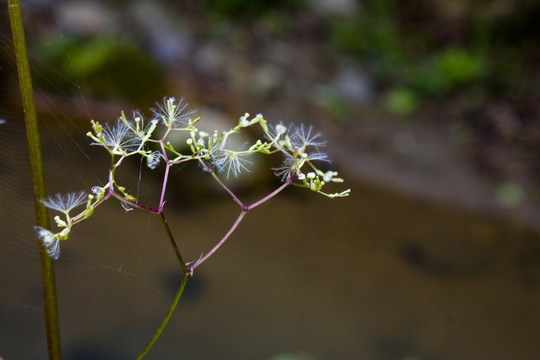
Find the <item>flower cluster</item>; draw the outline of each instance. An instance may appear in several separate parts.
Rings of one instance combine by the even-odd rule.
[[[39,238],[42,240],[47,249],[48,254],[54,259],[58,259],[60,251],[59,241],[67,239],[73,224],[69,215],[70,211],[86,202],[90,203],[93,197],[92,195],[88,196],[83,192],[77,193],[69,193],[63,196],[59,194],[42,201],[45,206],[64,214],[65,221],[57,215],[54,219],[58,227],[62,229],[61,231],[55,234],[48,230],[37,226],[35,228]]]
[[[54,218],[60,231],[55,233],[42,228],[36,228],[38,235],[46,246],[50,256],[56,259],[60,253],[59,240],[66,240],[73,226],[91,216],[95,208],[110,197],[119,199],[126,211],[137,208],[161,214],[165,201],[165,192],[168,180],[169,169],[173,166],[189,161],[196,161],[241,205],[244,212],[247,208],[240,201],[221,181],[215,173],[220,173],[227,177],[236,176],[249,171],[251,164],[250,155],[257,153],[270,155],[280,153],[284,159],[282,164],[273,171],[281,178],[284,184],[279,190],[289,185],[303,187],[332,198],[348,196],[350,189],[337,193],[326,193],[322,189],[329,182],[342,182],[335,171],[320,171],[315,164],[319,161],[328,162],[328,156],[320,150],[325,144],[321,139],[321,135],[310,126],[287,126],[281,123],[274,126],[268,125],[261,113],[252,118],[247,113],[240,117],[237,125],[227,131],[208,133],[200,130],[195,126],[201,119],[192,117],[194,113],[182,99],[167,98],[153,111],[153,117],[148,121],[136,111],[130,119],[123,113],[113,125],[92,121],[92,131],[87,133],[95,145],[105,148],[112,158],[107,184],[93,187],[91,193],[71,193],[63,196],[56,195],[43,201],[44,206],[64,214],[63,219],[58,216]],[[115,174],[124,159],[131,156],[145,157],[148,168],[155,169],[163,162],[165,166],[161,196],[158,208],[154,209],[143,206],[116,181]],[[241,149],[234,146],[230,138],[244,129],[253,126],[259,126],[264,136]],[[187,138],[187,150],[179,149],[168,140],[169,135],[175,132],[183,132]],[[72,216],[71,211],[86,203],[86,207],[79,214]],[[275,195],[276,191],[263,200],[265,201]]]

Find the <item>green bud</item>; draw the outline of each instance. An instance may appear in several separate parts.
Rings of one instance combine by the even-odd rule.
[[[63,220],[58,216],[58,215],[54,217],[54,219],[57,225],[62,228],[67,227],[67,223]]]

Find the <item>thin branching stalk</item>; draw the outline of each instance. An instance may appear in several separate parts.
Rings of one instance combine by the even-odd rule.
[[[246,211],[250,210],[256,207],[269,200],[283,190],[292,183],[292,178],[290,178],[278,188],[271,193],[267,195],[259,200],[246,207],[245,208]]]
[[[244,205],[242,201],[213,173],[212,174],[216,181],[233,197],[234,201],[238,203],[242,210],[241,212],[229,230],[222,238],[210,251],[194,262],[190,265],[190,269],[193,270],[202,264],[206,260],[223,245],[236,229],[240,223],[243,219],[247,212],[256,207],[269,200],[291,184],[291,179],[290,179],[275,190],[269,194],[259,200],[255,202],[250,205]]]
[[[174,252],[183,270],[184,274],[180,285],[176,295],[167,312],[161,324],[158,328],[149,342],[138,357],[137,360],[143,359],[153,346],[160,336],[175,310],[181,297],[186,284],[188,279],[193,273],[193,271],[189,269],[183,259],[177,246],[172,233],[166,219],[165,215],[161,211],[159,214]]]
[[[164,212],[160,212],[160,216],[168,237],[174,252],[185,274],[190,272],[186,265],[186,264],[183,259],[177,246],[172,233],[165,217],[163,213]]]
[[[236,220],[228,231],[216,245],[207,253],[191,265],[190,264],[190,268],[192,271],[199,266],[206,260],[216,251],[220,248],[236,229],[244,217],[247,212],[247,210],[242,210]]]
[[[18,0],[8,0],[8,8],[12,32],[21,91],[29,150],[29,154],[32,177],[36,218],[37,227],[50,228],[47,210],[40,201],[46,197],[40,142],[33,96],[32,84],[29,67],[20,6]],[[58,318],[55,279],[53,260],[49,256],[45,245],[39,240],[39,248],[41,267],[45,317],[49,359],[54,360],[61,360],[61,351]]]
[[[161,324],[150,341],[137,358],[137,360],[141,360],[145,357],[159,337],[166,326],[171,317],[174,312],[179,301],[183,293],[184,289],[191,274],[188,272],[183,274],[184,275],[181,281],[179,288],[167,313]]]

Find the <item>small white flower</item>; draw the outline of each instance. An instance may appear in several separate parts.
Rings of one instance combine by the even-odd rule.
[[[275,130],[277,134],[282,134],[286,132],[287,131],[287,127],[285,126],[281,123],[280,122],[277,126],[276,124]]]
[[[197,142],[198,145],[200,146],[204,146],[205,144],[205,140],[202,138],[200,138]]]
[[[91,189],[92,193],[96,195],[97,196],[99,196],[104,190],[104,188],[97,186],[93,186]]]
[[[194,142],[193,141],[191,138],[188,138],[186,141],[187,144],[190,145]]]
[[[272,141],[275,141],[284,140],[288,129],[286,126],[281,123],[280,123],[276,125],[271,125],[269,126],[267,138]]]
[[[299,180],[304,180],[306,178],[305,174],[301,173],[298,173],[297,176]]]
[[[248,119],[248,114],[245,115],[240,117],[239,122],[239,123],[241,127],[245,127],[249,126],[250,122]]]
[[[323,179],[326,183],[327,182],[331,181],[336,175],[337,177],[337,172],[333,171],[328,171],[324,174]]]
[[[76,207],[86,202],[87,196],[85,192],[73,192],[65,195],[57,194],[53,196],[41,201],[46,207],[60,212],[67,213]]]
[[[35,229],[39,238],[43,242],[47,249],[49,256],[56,260],[59,258],[60,252],[59,239],[50,231],[37,226],[33,229]]]
[[[199,131],[199,135],[202,139],[203,138],[209,137],[209,133],[208,133],[204,131]]]
[[[215,164],[219,172],[226,172],[227,179],[232,173],[235,177],[244,172],[248,172],[250,171],[248,167],[253,163],[245,158],[246,154],[230,150],[224,149],[218,154]]]
[[[316,176],[317,175],[313,172],[308,172],[307,177],[309,179],[314,179]]]
[[[283,162],[280,166],[276,168],[272,168],[272,170],[274,170],[275,175],[280,176],[281,176],[283,182],[288,181],[291,175],[292,174],[297,171],[297,165],[293,157],[286,157]]]
[[[299,125],[301,126],[295,128],[291,137],[291,141],[294,146],[300,148],[307,146],[313,146],[317,147],[320,146],[324,146],[327,142],[320,140],[321,133],[315,132],[312,126],[304,126],[304,124]]]
[[[177,128],[185,126],[189,121],[191,117],[195,111],[190,109],[188,103],[181,97],[177,104],[176,103],[177,100],[173,97],[163,99],[163,102],[158,104],[158,109],[152,109],[152,111],[158,120],[159,118],[166,126],[170,126],[172,128]]]
[[[331,161],[326,153],[320,152],[317,152],[308,154],[304,153],[303,155],[307,155],[306,156],[309,161],[317,160],[318,161],[332,162]]]
[[[114,153],[119,154],[123,154],[128,152],[135,151],[140,145],[141,141],[137,135],[133,131],[133,130],[120,120],[118,120],[115,126],[106,123],[103,127],[103,138],[106,146]],[[96,145],[102,145],[101,143]]]

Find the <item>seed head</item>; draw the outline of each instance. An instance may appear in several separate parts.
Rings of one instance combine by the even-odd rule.
[[[53,196],[41,201],[45,207],[64,213],[67,213],[76,207],[86,202],[87,198],[87,194],[84,192],[73,192],[64,195],[60,194],[56,194]]]
[[[57,236],[50,231],[37,226],[33,228],[35,229],[39,238],[43,242],[47,249],[49,256],[56,260],[59,258],[60,252],[59,240]]]

